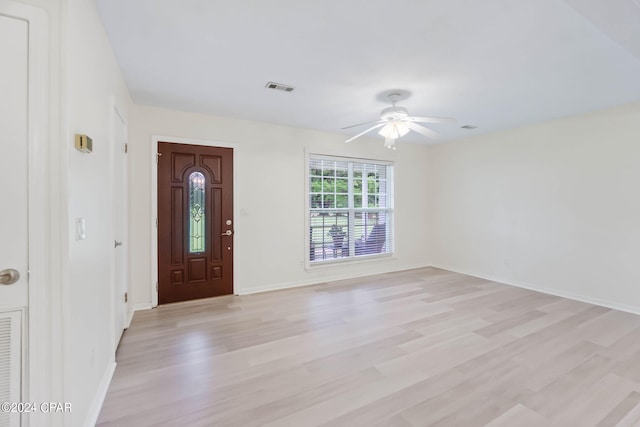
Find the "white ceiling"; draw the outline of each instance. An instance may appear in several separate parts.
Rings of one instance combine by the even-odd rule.
[[[442,134],[441,141],[518,126],[640,100],[640,0],[224,0],[97,0],[100,13],[135,103],[356,135],[364,127],[341,131],[341,127],[378,118],[379,111],[387,105],[376,98],[383,91],[396,88],[412,91],[412,96],[399,104],[408,108],[411,115],[456,116],[460,125],[432,125]],[[297,89],[290,93],[264,89],[268,80],[291,85]],[[479,126],[473,132],[458,128],[466,124]],[[428,142],[422,137],[413,137],[414,142]]]

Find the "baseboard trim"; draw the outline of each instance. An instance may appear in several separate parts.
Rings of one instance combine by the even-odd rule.
[[[439,265],[432,265],[432,267],[479,278],[492,281],[510,286],[526,289],[551,295],[586,303],[604,307],[633,314],[640,315],[640,307],[632,306],[615,302],[573,293],[551,288],[529,284],[516,283],[500,278],[493,276],[466,272],[445,266]]]
[[[130,326],[133,319],[133,316],[136,310],[132,307],[131,307],[128,312],[127,315],[125,327],[125,329],[128,329]]]
[[[377,275],[404,271],[428,267],[430,266],[426,264],[419,264],[421,265],[405,266],[399,269],[394,269],[386,270],[369,274],[352,274],[323,277],[324,278],[316,278],[307,280],[295,281],[273,284],[247,289],[241,289],[234,292],[235,295],[247,295],[265,292],[295,288],[300,287],[317,285],[322,283],[342,280],[346,280]]]
[[[153,307],[151,303],[139,303],[133,305],[133,308],[131,316],[132,318],[134,313],[137,311],[142,311],[152,309]]]
[[[115,361],[111,361],[107,367],[100,382],[98,389],[90,407],[85,423],[83,425],[87,427],[92,427],[96,425],[112,378],[116,368],[116,364]]]

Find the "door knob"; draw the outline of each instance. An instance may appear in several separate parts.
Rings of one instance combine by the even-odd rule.
[[[233,232],[232,230],[227,230],[226,232],[221,234],[223,236],[230,236],[234,233]]]
[[[118,241],[114,241],[114,248],[116,248],[123,245],[123,242]]]
[[[6,269],[1,271],[0,272],[0,284],[5,285],[10,285],[15,283],[19,280],[20,276],[19,272],[17,270],[13,269]]]

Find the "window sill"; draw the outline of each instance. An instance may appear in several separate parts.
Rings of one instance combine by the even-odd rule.
[[[354,258],[340,259],[336,260],[318,261],[311,264],[308,260],[305,265],[305,270],[308,271],[320,270],[347,266],[351,265],[366,264],[374,261],[393,260],[397,259],[396,253],[389,253],[387,254],[380,254],[364,256]]]

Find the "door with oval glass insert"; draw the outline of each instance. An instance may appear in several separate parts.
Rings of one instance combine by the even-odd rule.
[[[233,293],[233,150],[229,148],[211,147],[159,142],[158,147],[158,294],[160,304],[224,295]]]

